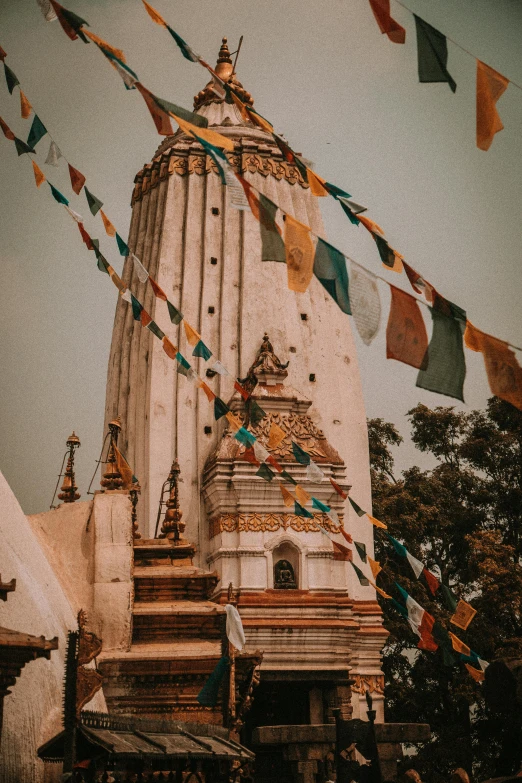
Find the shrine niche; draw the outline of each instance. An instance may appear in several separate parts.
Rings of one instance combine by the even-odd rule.
[[[299,588],[299,560],[300,554],[296,546],[286,541],[275,547],[272,553],[274,576],[274,581],[273,585],[274,589],[286,590]]]

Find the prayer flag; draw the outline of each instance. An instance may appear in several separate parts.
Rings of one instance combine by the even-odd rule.
[[[134,320],[139,321],[141,320],[141,312],[143,307],[139,301],[131,294],[131,302]]]
[[[370,345],[379,330],[381,315],[381,306],[379,293],[376,280],[352,264],[350,271],[350,303],[355,324],[360,337],[366,345]]]
[[[103,51],[104,50],[122,63],[126,65],[126,59],[123,50],[117,48],[113,46],[97,35],[87,30],[83,30],[82,32]]]
[[[63,207],[65,208],[68,213],[72,218],[74,220],[78,223],[82,223],[83,225],[83,219],[81,215],[72,209],[68,206]],[[93,248],[94,250],[94,246],[93,244]]]
[[[253,446],[250,446],[245,448],[243,455],[243,457],[245,460],[259,468],[261,462],[256,458],[255,453]]]
[[[166,25],[166,27],[180,49],[183,56],[188,60],[192,62],[198,62],[199,57],[191,48],[170,26]]]
[[[248,400],[249,396],[248,392],[244,389],[242,385],[237,381],[235,381],[234,384],[234,388],[241,396],[244,400]]]
[[[443,600],[445,605],[450,611],[455,612],[457,607],[457,601],[452,591],[447,585],[441,584],[441,592]]]
[[[226,632],[228,640],[239,652],[246,646],[246,639],[240,615],[236,607],[231,604],[225,604],[226,616]]]
[[[382,33],[387,35],[390,41],[401,44],[405,44],[406,30],[400,25],[391,17],[390,10],[390,0],[369,0],[375,18]]]
[[[265,462],[270,455],[268,451],[257,438],[253,446],[257,459],[261,462]],[[293,484],[298,484],[287,474],[285,477],[285,473],[283,470],[283,476]]]
[[[420,637],[419,648],[434,651],[436,650],[438,646],[432,634],[433,625],[435,621],[433,617],[427,612],[397,583],[395,583],[400,593],[404,605],[407,611],[407,618],[411,628]]]
[[[147,0],[142,0],[146,10],[152,20],[157,24],[165,27],[167,26],[165,21],[162,17],[150,4],[145,1]]]
[[[174,361],[176,357],[177,349],[169,339],[166,335],[163,338],[163,349],[168,356]]]
[[[306,178],[310,187],[312,194],[317,197],[325,197],[329,194],[323,183],[326,182],[309,168],[306,168]],[[296,156],[295,161],[297,163],[298,156]]]
[[[411,566],[417,579],[418,579],[425,569],[423,563],[416,558],[401,544],[394,538],[388,534],[387,535],[388,539],[391,541],[397,553],[401,556],[407,559]]]
[[[310,502],[311,498],[310,494],[307,492],[298,484],[295,488],[295,494],[298,501],[302,506],[306,506]]]
[[[178,351],[176,355],[176,361],[178,362],[178,366],[177,371],[187,377],[189,372],[191,368],[189,363],[182,354]]]
[[[18,156],[26,153],[35,154],[35,150],[31,147],[25,142],[17,137],[15,137],[14,141]]]
[[[313,519],[313,514],[303,507],[299,502],[295,501],[294,504],[294,513],[295,515]],[[296,495],[297,493],[297,486],[296,488]]]
[[[241,420],[236,414],[231,411],[229,411],[226,415],[227,420],[229,423],[232,432],[236,432],[241,428],[242,424]]]
[[[387,241],[387,240],[375,233],[371,233],[376,243],[383,265],[390,270],[399,273],[403,272],[403,256],[391,247]]]
[[[358,217],[359,222],[363,224],[366,229],[373,235],[378,234],[384,236],[384,230],[376,222],[369,218],[365,216]]]
[[[219,661],[196,698],[199,703],[205,707],[212,707],[216,706],[218,700],[221,683],[228,670],[230,662],[228,656],[223,656]]]
[[[174,134],[169,114],[160,107],[155,99],[155,96],[139,82],[136,82],[136,87],[142,96],[147,106],[155,124],[158,134],[167,136]]]
[[[101,216],[106,232],[109,236],[114,237],[116,232],[116,230],[114,226],[102,210],[100,212]]]
[[[204,392],[208,400],[208,401],[212,403],[216,398],[216,395],[204,381],[201,381],[199,385],[200,387]]]
[[[46,165],[58,166],[58,162],[59,158],[63,157],[61,151],[53,140],[51,140],[48,153],[45,162]]]
[[[330,295],[335,301],[343,312],[350,315],[351,311],[349,292],[349,281],[345,257],[335,248],[323,240],[319,238],[317,243],[314,260],[313,272]]]
[[[192,347],[196,345],[201,338],[198,332],[192,328],[188,322],[184,319],[184,326],[187,340]]]
[[[102,53],[109,61],[111,65],[121,77],[127,90],[135,89],[139,79],[138,75],[125,63],[125,57],[120,58],[114,55],[118,52],[122,54],[124,53],[108,45],[101,39],[89,33],[89,37],[95,42]]]
[[[423,568],[422,576],[424,579],[432,595],[435,595],[440,586],[440,583],[436,576],[426,568]]]
[[[87,22],[70,10],[66,9],[54,0],[49,0],[64,31],[71,40],[75,40],[79,36],[84,42],[88,43],[82,29],[83,26],[88,26]]]
[[[358,516],[361,517],[365,515],[366,513],[365,511],[361,509],[358,505],[352,498],[348,496],[349,501],[352,507]]]
[[[8,89],[10,94],[12,94],[15,87],[20,85],[20,83],[14,72],[10,69],[8,65],[4,62],[4,69],[5,77]]]
[[[287,507],[293,507],[295,500],[291,493],[286,489],[282,483],[279,484],[280,488],[283,498],[284,505]]]
[[[190,135],[195,135],[202,145],[215,146],[205,141],[205,130],[208,126],[208,122],[207,118],[199,114],[190,111],[157,96],[153,95],[154,99],[158,105],[179,123],[180,117],[186,127],[183,129]],[[220,142],[224,137],[214,131],[207,131],[212,135],[217,136]]]
[[[288,286],[291,291],[305,293],[313,276],[314,256],[314,247],[310,232],[310,228],[287,214],[285,221],[285,245],[288,280]]]
[[[293,454],[297,462],[304,465],[308,465],[311,459],[309,454],[303,449],[294,441],[292,441],[292,448]]]
[[[370,580],[368,580],[370,584],[376,591],[379,595],[385,599],[390,600],[392,600],[392,597],[379,587],[378,587],[376,583],[375,583]]]
[[[117,469],[120,474],[123,481],[122,489],[130,489],[134,481],[134,474],[125,457],[115,444],[113,444],[114,451],[116,459],[116,465]]]
[[[230,197],[231,206],[237,209],[242,210],[249,210],[249,204],[244,191],[233,168],[230,164],[224,152],[214,145],[208,143],[198,135],[198,140],[217,166],[219,175],[221,179],[222,184],[228,187],[228,193]]]
[[[7,54],[0,45],[0,61],[4,62],[7,55]]]
[[[195,115],[197,119],[195,122],[187,121],[174,111],[170,111],[171,116],[175,119],[181,129],[190,136],[192,135],[199,140],[202,139],[218,147],[223,148],[230,152],[234,152],[234,141],[220,134],[205,127],[199,127],[200,125],[207,124],[206,119],[200,115]]]
[[[366,563],[367,561],[366,545],[364,543],[358,542],[354,542],[357,551],[362,562]]]
[[[192,354],[193,356],[203,358],[206,362],[212,357],[212,353],[208,347],[204,343],[201,339],[196,344],[193,350]]]
[[[348,499],[348,494],[331,478],[330,477],[330,482],[337,493],[338,494],[344,499]]]
[[[452,92],[456,92],[456,84],[447,69],[448,54],[446,37],[426,22],[414,14],[416,27],[419,81],[423,83],[448,82]]]
[[[25,95],[21,89],[20,94],[21,114],[22,118],[27,119],[30,115],[32,110],[32,106]]]
[[[142,327],[146,327],[151,323],[152,319],[149,313],[143,308],[142,309],[140,313],[140,320]]]
[[[308,481],[313,482],[320,482],[324,477],[324,473],[314,461],[310,459],[310,463],[307,465],[306,473],[306,477]]]
[[[130,254],[130,250],[126,243],[125,242],[120,236],[117,232],[115,236],[118,247],[120,254],[124,257],[128,256]]]
[[[469,664],[465,662],[465,666],[469,673],[476,682],[483,682],[485,679],[485,675],[484,671],[477,669],[473,667]]]
[[[451,623],[464,630],[468,630],[467,629],[477,612],[470,604],[461,599],[458,604],[455,612],[450,619]]]
[[[357,566],[351,561],[360,583],[363,586],[367,586],[371,585],[368,579],[364,574],[361,569]]]
[[[297,485],[297,481],[285,470],[283,470],[280,476],[293,485]],[[259,441],[257,441],[254,447],[254,449],[258,443],[259,445]]]
[[[183,319],[183,314],[167,299],[167,305],[170,319],[173,324],[178,325]]]
[[[255,194],[249,182],[239,175],[238,178],[242,185],[253,215],[259,221],[262,245],[261,256],[262,261],[286,262],[286,255],[285,246],[281,236],[281,230],[275,220],[278,209],[277,205],[261,194]]]
[[[466,368],[463,347],[463,329],[464,325],[462,321],[445,315],[434,308],[430,308],[433,321],[433,331],[428,350],[428,365],[426,370],[421,369],[418,374],[416,383],[417,387],[449,396],[463,401],[463,386],[466,373]]]
[[[39,167],[33,159],[32,164],[37,188],[39,188],[41,184],[46,180],[45,176]]]
[[[56,20],[57,18],[55,11],[51,7],[49,0],[36,0],[39,6],[46,21],[50,22]]]
[[[341,544],[335,541],[332,541],[333,547],[333,561],[352,562],[352,551],[348,548]]]
[[[323,513],[326,514],[330,513],[331,508],[318,499],[312,496],[312,503],[313,507],[319,510]],[[300,501],[297,491],[298,489],[303,491],[299,484],[296,488],[296,495]],[[311,498],[308,496],[308,500]]]
[[[69,205],[69,202],[67,198],[49,182],[48,183],[49,184],[53,196],[58,203],[63,204],[67,206]]]
[[[266,412],[260,407],[256,401],[250,398],[247,406],[249,417],[250,422],[254,427],[266,416]]]
[[[374,578],[375,580],[377,576],[382,569],[379,563],[373,559],[368,555],[367,556],[367,560],[370,567]]]
[[[451,640],[453,649],[457,652],[469,658],[471,652],[470,647],[466,645],[456,636],[452,632],[447,632]]]
[[[35,146],[47,132],[45,127],[38,116],[35,113],[33,120],[27,141],[27,144],[32,148],[36,147]]]
[[[220,418],[228,413],[230,409],[228,407],[218,396],[214,400],[214,416],[216,420],[219,420]]]
[[[432,303],[434,291],[433,287],[412,268],[407,263],[403,261],[403,266],[411,285],[415,292],[424,296],[427,302]]]
[[[148,279],[155,296],[163,301],[167,301],[167,296],[163,290],[152,277],[148,276]]]
[[[371,523],[376,527],[382,529],[387,529],[387,525],[383,523],[374,517],[367,513],[368,514],[366,514]]]
[[[91,193],[87,188],[84,188],[85,197],[91,211],[91,215],[97,215],[99,211],[103,206],[103,202],[98,198]],[[51,154],[51,150],[49,147],[49,154],[47,157],[48,159]],[[57,157],[62,157],[61,152]],[[51,165],[55,167],[56,163],[53,163]],[[55,143],[52,141],[51,146]],[[46,159],[45,163],[49,162]]]
[[[269,467],[269,466],[263,463],[260,467],[256,474],[258,476],[264,479],[265,481],[270,482],[273,480],[275,474],[273,472]]]
[[[1,117],[0,118],[0,126],[2,130],[4,135],[8,140],[15,141],[16,138],[15,135],[9,127]]]
[[[391,304],[386,333],[387,345],[387,358],[399,361],[419,369],[425,366],[425,359],[428,346],[428,340],[425,326],[416,298],[394,286],[390,286],[391,292]]]
[[[108,271],[112,281],[115,285],[120,291],[120,292],[124,292],[126,289],[125,285],[121,279],[116,273],[114,269],[109,264]],[[163,336],[163,332],[159,333],[159,329],[157,333],[151,326],[149,327],[161,340]],[[89,236],[89,240],[92,241]]]
[[[267,445],[270,450],[276,449],[285,438],[286,437],[286,433],[279,425],[274,422],[271,422],[268,441]]]
[[[86,179],[84,175],[70,164],[68,164],[69,173],[70,175],[71,185],[74,192],[79,195],[85,183]],[[108,235],[109,233],[106,224],[106,228]],[[105,218],[104,223],[105,225]]]
[[[477,108],[477,148],[486,151],[490,148],[495,134],[504,128],[496,107],[497,102],[507,88],[509,80],[481,61],[477,60],[477,94],[476,98]]]
[[[273,466],[279,473],[283,473],[283,469],[281,465],[280,465],[272,454],[271,454],[266,458],[266,462]]]
[[[93,250],[94,248],[91,237],[85,229],[82,222],[77,222],[78,228],[80,232],[83,241],[86,245],[89,250]],[[68,207],[65,208],[68,209]]]
[[[220,361],[216,360],[212,365],[212,369],[216,372],[223,376],[230,376],[230,374],[227,369]]]
[[[471,322],[467,320],[464,338],[466,346],[472,350],[482,352],[489,384],[492,394],[522,410],[522,369],[517,360],[515,353],[509,348],[508,344],[477,329]]]
[[[339,529],[339,531],[348,542],[352,544],[353,540],[352,537],[343,529],[341,524],[336,510],[332,508],[326,513],[328,517]]]

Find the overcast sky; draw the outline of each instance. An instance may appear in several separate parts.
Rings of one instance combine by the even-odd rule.
[[[471,320],[481,328],[522,347],[521,290],[522,286],[521,153],[522,91],[511,85],[497,105],[505,127],[486,154],[475,147],[475,60],[449,43],[449,70],[458,85],[455,96],[446,84],[418,84],[414,19],[393,0],[392,13],[408,32],[405,46],[394,45],[379,32],[367,0],[203,0],[181,3],[170,0],[152,0],[174,29],[212,64],[225,34],[233,50],[240,35],[245,35],[237,70],[240,80],[255,98],[255,106],[325,178],[350,192],[385,230],[390,243],[445,296],[466,309]],[[18,159],[13,144],[0,137],[0,251],[2,298],[0,465],[27,514],[48,508],[68,435],[74,428],[83,442],[76,461],[82,500],[101,445],[107,363],[117,291],[96,269],[93,254],[86,251],[70,218],[53,202],[45,185],[37,192],[28,160]],[[0,0],[0,43],[32,104],[70,162],[86,175],[89,188],[104,201],[106,211],[122,236],[128,231],[133,177],[161,142],[138,91],[128,92],[95,46],[68,40],[57,23],[45,23],[35,0]],[[67,0],[66,6],[88,20],[91,30],[125,51],[128,62],[151,91],[187,108],[207,80],[204,69],[183,59],[167,32],[151,22],[139,0]],[[521,86],[522,3],[512,0],[408,0],[414,12]],[[467,352],[466,405],[415,388],[416,370],[385,358],[384,336],[389,292],[383,285],[384,317],[380,337],[368,348],[358,341],[359,363],[368,415],[391,420],[407,434],[406,412],[419,401],[429,406],[454,404],[467,410],[485,405],[489,393],[481,357]],[[320,200],[329,237],[344,252],[409,291],[406,279],[383,271],[373,241],[363,229],[353,228],[332,199]],[[91,218],[83,194],[70,200],[119,272],[122,263],[112,240],[105,240],[100,218]],[[20,118],[18,89],[10,96],[3,82],[0,86],[0,114],[20,137],[26,138],[31,122]],[[54,184],[69,195],[67,171],[43,166],[48,146],[46,138],[39,144],[37,160]],[[403,467],[418,456],[407,446],[401,459]]]

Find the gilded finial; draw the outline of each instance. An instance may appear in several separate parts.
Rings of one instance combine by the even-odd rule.
[[[78,437],[73,430],[66,443],[68,450],[68,458],[66,470],[64,476],[64,480],[58,498],[65,503],[73,503],[82,496],[77,491],[78,488],[75,483],[74,458],[74,451],[81,445]]]
[[[172,464],[170,472],[167,481],[169,488],[169,498],[166,503],[166,511],[161,530],[160,538],[167,538],[176,541],[180,541],[180,534],[184,532],[185,528],[185,524],[182,520],[182,513],[179,507],[179,493],[178,486],[180,469],[177,457]]]
[[[121,430],[121,423],[118,416],[108,424],[110,436],[110,442],[106,461],[107,469],[101,481],[101,486],[106,490],[114,490],[121,489],[123,485],[123,480],[117,466],[115,447],[118,441],[118,437]]]
[[[252,96],[243,87],[241,83],[237,78],[228,45],[227,38],[223,37],[216,64],[215,71],[220,80],[232,86],[236,94],[242,102],[251,107],[254,102]],[[194,97],[194,108],[196,111],[203,106],[212,103],[222,103],[226,98],[216,93],[214,80],[212,80]]]

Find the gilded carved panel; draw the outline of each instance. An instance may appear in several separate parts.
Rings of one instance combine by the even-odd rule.
[[[343,525],[343,514],[339,515],[339,525],[337,525],[324,514],[316,514],[313,519],[302,517],[294,514],[278,513],[271,513],[265,514],[253,513],[251,514],[223,514],[213,518],[209,522],[209,532],[211,539],[221,532],[247,531],[252,532],[275,532],[281,529],[286,530],[290,528],[297,532],[316,532],[323,528],[336,535]]]

